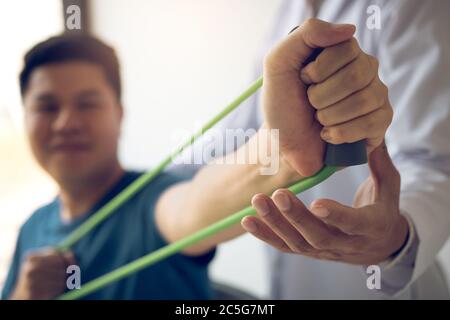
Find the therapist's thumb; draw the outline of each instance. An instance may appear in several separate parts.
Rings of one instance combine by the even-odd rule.
[[[335,45],[351,38],[355,31],[355,26],[350,24],[336,24],[330,23],[317,19],[309,19],[298,28],[293,31],[268,53],[264,62],[266,75],[295,70],[299,70],[302,64],[312,53],[315,48],[323,48]]]
[[[387,149],[385,142],[384,142],[372,151],[369,156],[368,162],[375,189],[375,195],[383,199],[393,198],[397,199],[400,192],[400,175],[391,158]]]

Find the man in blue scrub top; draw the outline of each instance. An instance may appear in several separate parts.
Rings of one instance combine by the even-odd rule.
[[[58,196],[50,203],[36,210],[20,229],[12,264],[2,294],[2,299],[50,299],[66,290],[66,268],[74,263],[80,267],[82,284],[87,282],[165,245],[166,241],[159,232],[154,220],[155,204],[160,194],[172,184],[182,181],[183,177],[164,172],[107,219],[73,246],[73,251],[63,255],[50,248],[65,238],[91,215],[139,176],[138,172],[125,171],[118,162],[117,148],[123,111],[120,101],[121,89],[118,60],[112,48],[94,38],[77,36],[58,36],[36,45],[25,57],[25,65],[20,77],[20,81],[25,111],[25,121],[31,147],[38,162],[55,180],[60,188]],[[195,256],[177,255],[154,266],[141,271],[89,295],[85,299],[205,299],[211,297],[208,282],[207,267],[214,255],[214,250]]]

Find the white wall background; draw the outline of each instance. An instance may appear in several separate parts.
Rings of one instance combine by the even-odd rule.
[[[22,108],[18,84],[18,74],[22,66],[22,59],[25,52],[34,44],[50,36],[63,31],[63,22],[61,0],[43,0],[39,1],[27,0],[16,0],[14,1],[2,1],[0,13],[0,37],[2,45],[0,50],[0,287],[1,289],[9,266],[10,258],[13,252],[19,227],[36,208],[49,201],[54,195],[56,188],[49,178],[37,165],[30,154],[22,128]]]
[[[122,65],[126,115],[121,144],[121,158],[127,167],[149,169],[176,147],[174,133],[181,130],[193,130],[220,110],[252,81],[252,74],[263,39],[270,31],[280,0],[193,0],[189,1],[181,0],[96,0],[91,2],[93,31],[117,49]],[[260,296],[268,294],[268,273],[262,245],[248,235],[221,246],[212,266],[211,277],[244,289]]]

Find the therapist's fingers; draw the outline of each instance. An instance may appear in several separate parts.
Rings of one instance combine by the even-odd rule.
[[[377,77],[367,87],[326,108],[316,111],[316,119],[324,126],[331,126],[346,122],[372,112],[381,107],[386,103],[387,97],[387,88]]]
[[[314,83],[318,83],[322,82],[328,78],[333,74],[346,65],[357,58],[360,53],[362,52],[356,39],[352,37],[351,39],[330,47],[325,48],[318,56],[315,60],[311,62],[301,70],[300,75],[303,82],[308,85]]]
[[[401,182],[401,177],[399,172],[392,161],[384,141],[383,143],[374,150],[369,156],[368,162],[374,184],[375,192],[375,202],[380,203],[392,203],[395,207],[399,207],[399,198]]]
[[[300,251],[294,251],[279,237],[260,219],[256,217],[251,216],[247,216],[241,221],[241,225],[243,226],[245,230],[254,236],[258,239],[270,245],[281,252],[295,254],[299,254],[313,258],[318,259],[336,261],[342,261],[342,257],[346,255],[334,251],[330,251],[318,250],[313,248],[307,249]]]
[[[374,225],[373,221],[377,212],[373,212],[372,207],[368,206],[360,208],[355,208],[343,205],[333,200],[325,199],[315,200],[311,205],[310,210],[317,217],[328,224],[335,226],[347,234],[352,235],[363,235],[371,233],[371,230]]]
[[[273,202],[267,195],[261,194],[257,194],[252,199],[252,205],[261,219],[278,237],[282,239],[293,252],[301,253],[310,250],[312,248],[297,229],[281,214]]]
[[[327,107],[364,88],[371,83],[377,74],[378,67],[378,63],[376,59],[366,54],[360,54],[357,58],[334,74],[322,83],[311,85],[308,89],[308,97],[311,104],[314,108],[319,110]]]
[[[357,203],[357,208],[346,206],[332,200],[326,199],[321,199],[314,201],[311,205],[311,212],[324,221],[337,227],[347,234],[370,235],[379,235],[388,230],[399,215],[400,176],[391,159],[384,142],[370,153],[368,161],[371,173],[371,179],[366,182],[356,195]]]
[[[347,240],[344,235],[336,229],[329,228],[326,224],[312,214],[296,196],[286,189],[279,189],[272,195],[273,202],[276,206],[276,211],[282,215],[303,237],[313,248],[320,250],[332,250],[345,248],[347,245]],[[270,223],[267,224],[272,227]]]
[[[292,251],[284,241],[277,235],[263,222],[259,218],[251,216],[246,216],[248,217],[243,218],[241,222],[241,226],[248,232],[260,240],[272,246],[278,250],[287,253],[291,253]]]

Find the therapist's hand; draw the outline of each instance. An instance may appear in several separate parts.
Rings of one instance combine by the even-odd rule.
[[[279,129],[280,151],[291,167],[302,176],[309,176],[315,173],[323,166],[324,140],[334,144],[338,144],[366,139],[369,152],[381,143],[392,118],[392,109],[389,102],[387,89],[378,76],[378,63],[376,59],[362,51],[353,37],[355,30],[354,25],[342,25],[332,24],[316,19],[310,19],[290,34],[268,53],[264,62],[264,80],[262,100],[265,124],[268,128]],[[301,65],[318,47],[325,48],[316,59],[305,67]]]
[[[47,248],[28,254],[25,258],[21,266],[19,275],[16,286],[10,298],[16,300],[42,300],[51,299],[64,292],[66,288],[66,271],[68,266],[76,263],[74,256],[71,252],[61,253],[51,248]]]
[[[369,163],[371,175],[361,186],[356,194],[353,207],[349,207],[332,200],[322,199],[314,201],[309,209],[293,194],[285,189],[277,190],[271,198],[262,194],[255,195],[252,200],[252,205],[257,211],[258,216],[248,216],[242,220],[242,226],[256,237],[283,252],[299,254],[313,258],[337,261],[361,265],[377,264],[387,259],[401,248],[408,236],[408,225],[406,219],[399,212],[400,176],[393,164],[383,143],[369,155]]]

